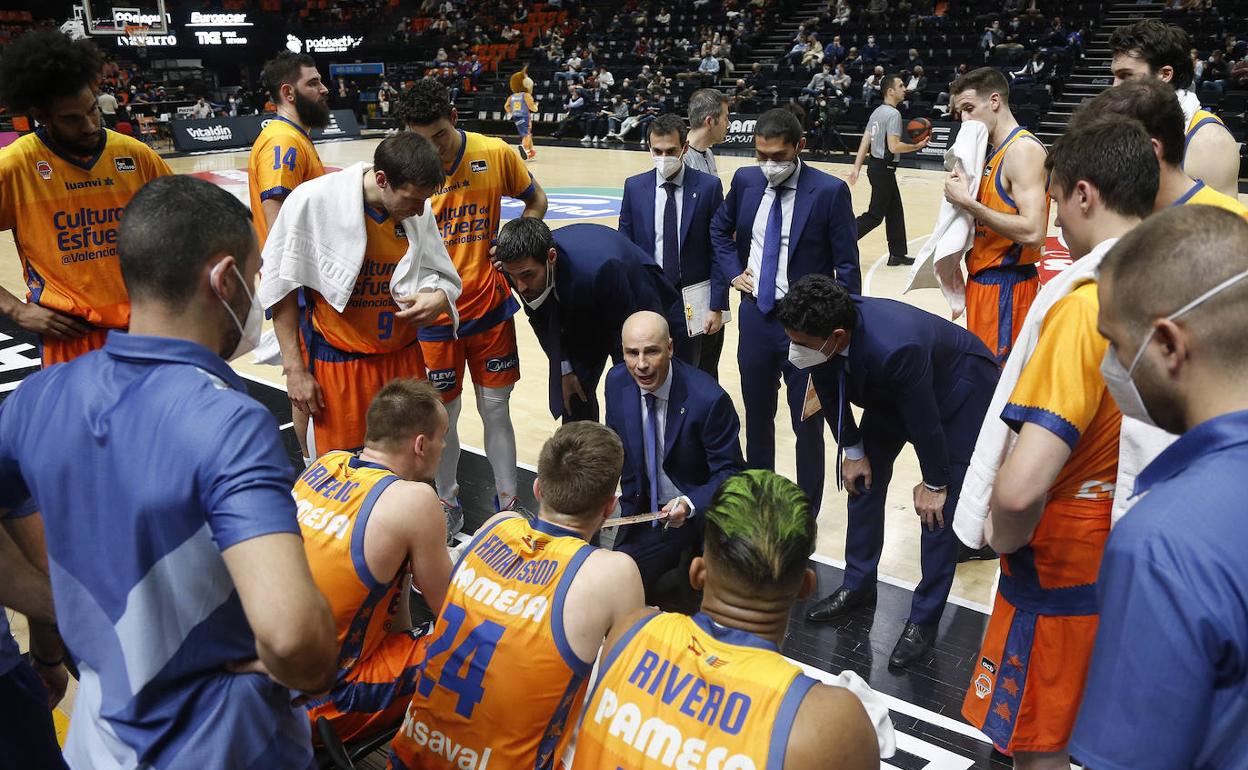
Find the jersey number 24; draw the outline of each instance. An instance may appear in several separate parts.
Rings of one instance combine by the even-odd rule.
[[[484,696],[483,680],[497,645],[506,629],[500,624],[487,620],[472,628],[463,640],[452,649],[466,618],[466,611],[456,604],[448,603],[443,613],[445,625],[441,634],[430,643],[417,689],[421,696],[428,698],[436,685],[458,696],[455,712],[465,718],[471,718],[474,709]],[[429,676],[428,665],[436,658],[441,658],[441,669],[436,681]]]

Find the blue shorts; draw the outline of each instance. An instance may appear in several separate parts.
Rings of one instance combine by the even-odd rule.
[[[518,135],[522,138],[528,136],[531,132],[531,119],[513,119]]]

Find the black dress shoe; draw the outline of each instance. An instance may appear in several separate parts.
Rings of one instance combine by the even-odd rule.
[[[914,663],[924,656],[926,652],[932,648],[937,632],[938,624],[919,624],[908,622],[905,627],[889,659],[889,665],[904,668]]]
[[[891,266],[906,266],[911,265],[915,262],[914,258],[903,256],[890,255],[886,265]]]
[[[877,587],[873,586],[852,590],[842,586],[830,595],[820,600],[807,612],[806,617],[808,621],[817,623],[830,621],[857,607],[875,600],[877,593]]]

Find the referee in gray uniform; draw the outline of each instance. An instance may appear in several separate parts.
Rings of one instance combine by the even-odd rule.
[[[715,88],[703,88],[690,95],[688,110],[690,128],[687,139],[687,149],[683,155],[684,166],[716,176],[717,168],[711,147],[723,141],[726,135],[728,126],[729,100],[725,94]],[[724,331],[723,327],[715,333],[703,337],[697,367],[717,380],[718,365],[723,345]]]
[[[902,142],[902,118],[897,106],[905,97],[905,84],[900,74],[886,75],[881,88],[884,102],[872,112],[865,131],[848,181],[851,186],[857,182],[865,158],[867,165],[867,173],[871,186],[871,196],[868,210],[856,218],[859,241],[881,223],[885,221],[889,253],[888,266],[912,264],[914,260],[908,257],[903,203],[896,179],[896,167],[901,154],[919,151],[928,144],[931,136],[915,144]]]

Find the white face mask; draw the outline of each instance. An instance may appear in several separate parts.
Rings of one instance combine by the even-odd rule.
[[[1123,367],[1117,355],[1117,350],[1114,344],[1110,344],[1102,361],[1100,369],[1108,390],[1124,416],[1138,420],[1146,424],[1156,427],[1156,422],[1152,419],[1135,383],[1132,376],[1155,332],[1155,327],[1147,333],[1132,361],[1130,367]],[[1248,277],[1248,270],[1229,278],[1196,298],[1169,316],[1165,320],[1173,320],[1191,311],[1229,287]]]
[[[780,184],[788,178],[796,169],[796,161],[759,161],[757,164],[770,185],[775,186]]]
[[[788,358],[789,362],[799,369],[808,369],[826,363],[831,356],[823,352],[831,338],[819,349],[814,349],[792,342],[790,344]]]
[[[683,163],[681,157],[661,156],[653,156],[652,158],[656,169],[663,178],[669,180],[677,174]]]
[[[522,301],[532,310],[540,308],[553,292],[555,287],[555,276],[548,259],[546,263],[547,269],[547,286],[537,298],[531,301],[527,300],[522,297]]]
[[[232,352],[224,358],[229,361],[235,360],[256,348],[260,341],[264,314],[263,310],[253,292],[247,289],[246,282],[235,264],[231,266],[249,299],[249,307],[246,318],[241,323],[226,297],[222,297],[218,294],[219,299],[225,307],[240,333],[240,339]],[[225,262],[219,262],[213,271],[212,279],[216,279]]]

